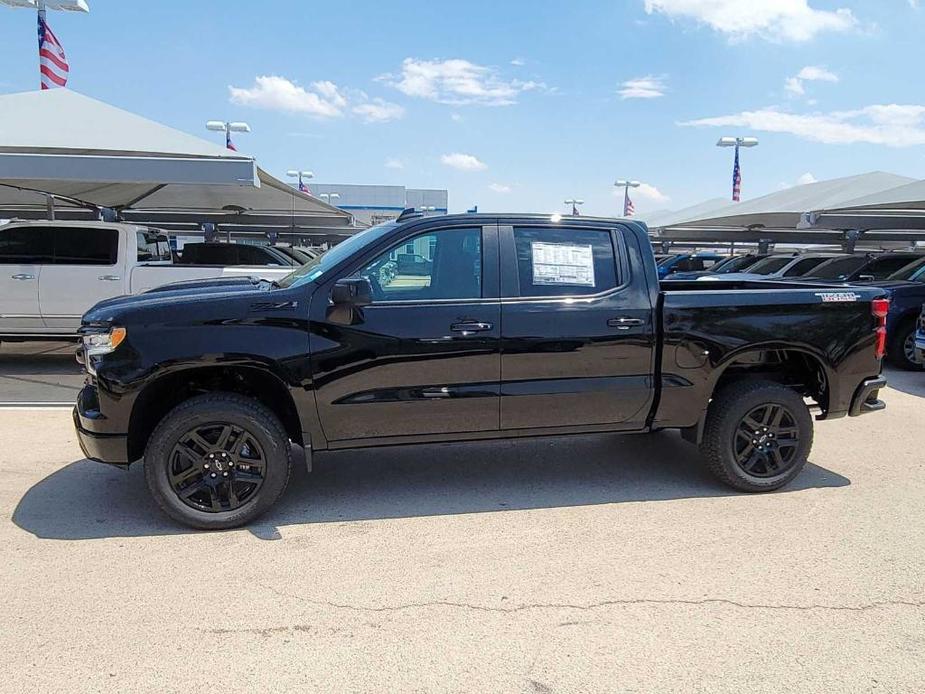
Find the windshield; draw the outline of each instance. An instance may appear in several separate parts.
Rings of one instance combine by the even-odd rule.
[[[829,280],[844,280],[861,268],[867,263],[867,258],[863,256],[848,256],[850,257],[838,258],[826,262],[820,265],[811,272],[811,276],[815,278]]]
[[[777,256],[767,258],[756,263],[748,269],[749,272],[761,275],[769,275],[781,269],[794,259],[790,256]]]
[[[678,255],[669,255],[657,260],[657,265],[660,266],[664,265],[670,261],[675,259],[679,257]]]
[[[911,280],[920,281],[925,279],[925,274],[922,273],[925,271],[925,258],[921,258],[911,262],[899,270],[888,276],[889,280]]]
[[[282,279],[278,283],[281,288],[297,287],[317,279],[347,258],[355,253],[361,252],[363,248],[376,242],[399,225],[394,222],[387,222],[364,230],[352,236],[335,246],[318,257],[304,264]]]

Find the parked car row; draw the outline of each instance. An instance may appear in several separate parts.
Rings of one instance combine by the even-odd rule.
[[[916,357],[916,332],[920,308],[925,300],[925,252],[874,252],[850,254],[833,252],[810,252],[739,255],[722,259],[707,270],[696,272],[674,272],[674,268],[683,267],[686,260],[702,257],[717,258],[715,253],[695,253],[664,256],[659,266],[661,279],[711,281],[758,280],[785,280],[795,282],[831,282],[882,288],[888,293],[890,305],[887,321],[887,353],[889,361],[897,367],[909,370],[924,370],[925,363]],[[663,275],[662,268],[667,268]]]

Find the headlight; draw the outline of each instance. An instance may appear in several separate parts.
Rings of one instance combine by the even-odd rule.
[[[113,327],[108,332],[87,334],[83,335],[82,340],[86,357],[101,356],[112,352],[122,343],[126,336],[126,329],[122,327]]]

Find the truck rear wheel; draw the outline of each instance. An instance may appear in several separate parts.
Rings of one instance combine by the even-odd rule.
[[[720,480],[740,491],[755,492],[775,490],[789,483],[804,467],[812,446],[813,432],[812,418],[801,396],[791,389],[771,381],[739,381],[722,389],[714,398],[709,407],[701,449],[707,468]]]
[[[231,393],[212,393],[195,397],[178,405],[160,422],[148,442],[144,456],[146,482],[154,498],[168,516],[181,523],[199,529],[224,529],[243,525],[259,516],[275,503],[287,486],[291,470],[291,450],[288,435],[276,416],[259,402]]]

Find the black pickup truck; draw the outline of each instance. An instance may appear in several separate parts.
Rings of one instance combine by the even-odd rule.
[[[398,444],[607,432],[645,433],[673,427],[701,449],[706,466],[722,481],[743,492],[774,490],[791,481],[805,464],[813,439],[812,417],[829,419],[878,411],[887,304],[882,289],[747,281],[659,281],[645,225],[624,220],[528,215],[456,215],[426,218],[409,214],[357,234],[277,283],[243,279],[205,280],[101,302],[84,316],[79,358],[88,374],[73,414],[81,447],[88,458],[121,466],[143,458],[147,484],[160,506],[174,519],[200,529],[228,528],[245,523],[268,509],[285,490],[292,466],[291,445],[304,447],[308,469],[317,451]]]

